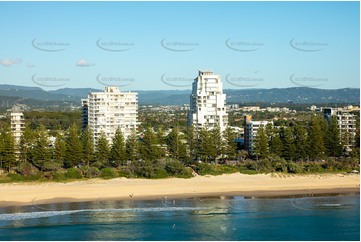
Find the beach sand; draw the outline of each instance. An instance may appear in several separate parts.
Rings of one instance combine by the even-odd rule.
[[[298,195],[306,195],[310,196],[318,194],[330,193],[339,193],[360,192],[360,176],[356,174],[288,175],[290,174],[266,174],[248,175],[236,173],[217,176],[198,176],[188,179],[173,178],[163,179],[136,179],[118,178],[109,180],[95,179],[63,183],[57,183],[53,182],[45,183],[14,183],[0,184],[0,206],[21,205],[31,205],[29,204],[104,200],[157,199],[170,198],[168,199],[219,196],[235,196],[260,197],[275,196]]]

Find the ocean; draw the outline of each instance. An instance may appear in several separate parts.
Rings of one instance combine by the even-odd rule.
[[[248,240],[267,241],[298,240],[308,241],[323,240],[360,241],[360,194],[334,195],[306,197],[252,198],[238,196],[234,197],[215,197],[171,200],[166,198],[149,201],[101,201],[51,204],[40,204],[35,202],[30,206],[17,206],[0,208],[0,240],[126,240],[169,240],[173,241],[186,240],[208,240],[213,241]]]

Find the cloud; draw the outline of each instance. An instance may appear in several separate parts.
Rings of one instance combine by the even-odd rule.
[[[13,64],[17,64],[22,62],[22,60],[18,58],[16,59],[4,59],[0,61],[0,64],[4,66],[9,67],[13,65]]]
[[[86,67],[93,66],[94,64],[84,59],[81,59],[76,62],[76,66],[81,67]]]

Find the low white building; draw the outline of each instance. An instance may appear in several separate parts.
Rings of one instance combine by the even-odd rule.
[[[253,152],[253,148],[254,142],[255,139],[259,128],[262,127],[266,127],[268,123],[272,123],[272,121],[253,121],[251,115],[245,115],[244,118],[244,145],[246,150],[251,153]]]

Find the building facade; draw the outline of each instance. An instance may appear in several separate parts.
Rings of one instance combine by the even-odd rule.
[[[266,125],[271,121],[252,121],[252,116],[250,115],[245,115],[244,118],[244,146],[246,150],[250,153],[253,153],[253,149],[254,141],[256,137],[258,129],[262,126],[262,127],[266,127]]]
[[[25,121],[23,113],[15,107],[12,111],[11,114],[11,132],[13,136],[15,141],[15,145],[17,146],[20,144],[20,140],[23,132],[25,128]]]
[[[341,140],[346,148],[350,148],[350,146],[353,146],[355,142],[356,130],[356,115],[344,110],[339,111],[341,110],[330,108],[323,108],[324,119],[325,118],[329,123],[333,115],[334,116],[338,119],[337,120],[338,128],[340,132],[340,136]]]
[[[111,144],[116,131],[119,127],[123,133],[124,137],[126,138],[134,131],[136,131],[137,127],[138,100],[137,93],[131,92],[121,92],[118,87],[106,86],[104,92],[92,92],[88,95],[88,99],[82,101],[83,112],[87,114],[87,122],[93,133],[95,142],[99,137],[103,131]],[[84,117],[83,119],[84,123],[86,120]]]
[[[88,124],[88,99],[81,99],[81,105],[82,109],[81,107],[82,115],[82,131],[84,131],[84,130]]]
[[[228,124],[228,116],[226,108],[226,96],[223,92],[223,84],[219,75],[215,75],[212,71],[199,71],[198,77],[194,79],[192,86],[192,93],[190,97],[190,110],[188,116],[188,125],[193,125],[197,129],[204,127],[210,128],[219,127],[221,131],[224,131]]]

